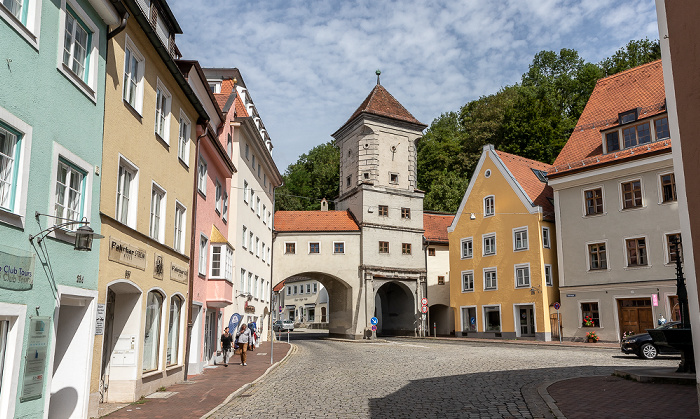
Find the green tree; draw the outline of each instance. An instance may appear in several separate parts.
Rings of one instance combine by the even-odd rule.
[[[331,141],[313,148],[306,154],[301,155],[296,163],[290,164],[283,175],[284,185],[276,190],[276,210],[320,210],[320,201],[324,198],[331,200],[337,198],[339,191],[339,151]]]
[[[631,40],[625,47],[621,48],[610,57],[603,60],[599,65],[605,75],[607,76],[657,60],[661,58],[661,53],[659,40],[655,40],[651,41],[647,38],[639,40]]]
[[[464,194],[466,191],[469,181],[466,175],[461,175],[455,172],[446,172],[440,173],[435,177],[430,190],[425,196],[424,201],[424,209],[429,210],[455,213],[458,209]]]

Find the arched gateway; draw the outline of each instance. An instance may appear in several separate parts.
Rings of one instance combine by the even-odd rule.
[[[277,211],[274,218],[273,283],[277,284],[291,276],[303,276],[318,280],[328,289],[329,299],[328,308],[330,335],[356,338],[367,336],[372,316],[379,318],[378,332],[385,334],[416,334],[419,326],[421,300],[426,294],[426,262],[423,247],[423,192],[417,189],[416,168],[417,155],[416,144],[426,126],[417,120],[385,89],[378,83],[365,100],[344,125],[333,134],[335,145],[340,151],[340,193],[333,212],[324,204],[321,211]]]

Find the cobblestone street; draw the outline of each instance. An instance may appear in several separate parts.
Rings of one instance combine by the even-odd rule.
[[[261,381],[220,409],[213,417],[219,418],[240,417],[349,417],[395,418],[418,417],[516,418],[553,417],[537,392],[537,387],[543,383],[569,377],[611,374],[615,366],[677,366],[677,359],[663,359],[648,361],[622,356],[618,351],[608,349],[509,345],[403,339],[389,341],[373,343],[324,340],[298,340],[292,354],[284,363]]]

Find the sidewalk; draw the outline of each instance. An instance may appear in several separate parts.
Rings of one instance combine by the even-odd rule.
[[[498,339],[476,338],[444,336],[432,337],[397,336],[396,338],[423,340],[454,341],[464,342],[485,343],[511,344],[522,345],[548,346],[571,347],[581,347],[612,349],[620,350],[620,344],[616,342],[604,342],[600,341],[596,343],[564,341],[560,343],[559,341],[543,341],[520,339]]]
[[[141,401],[131,404],[106,416],[110,419],[125,418],[178,418],[182,417],[199,418],[221,404],[230,395],[247,384],[251,383],[263,375],[270,367],[270,342],[264,342],[253,351],[248,353],[247,366],[240,366],[240,356],[233,356],[228,367],[205,368],[203,374],[189,376],[190,381],[171,386],[164,392],[155,393],[150,396],[160,398],[146,398]],[[274,367],[283,359],[287,355],[292,346],[284,342],[274,342]]]

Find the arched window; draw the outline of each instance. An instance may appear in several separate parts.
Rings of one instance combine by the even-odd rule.
[[[146,317],[144,341],[142,371],[152,371],[158,369],[159,359],[160,330],[162,314],[163,295],[157,291],[149,291],[147,298]]]
[[[168,335],[166,358],[166,365],[174,365],[178,364],[179,358],[180,325],[181,321],[182,298],[176,295],[171,298],[169,318]]]
[[[232,158],[232,150],[233,152],[232,145],[232,137],[230,133],[228,134],[227,143],[227,151],[229,158]]]

